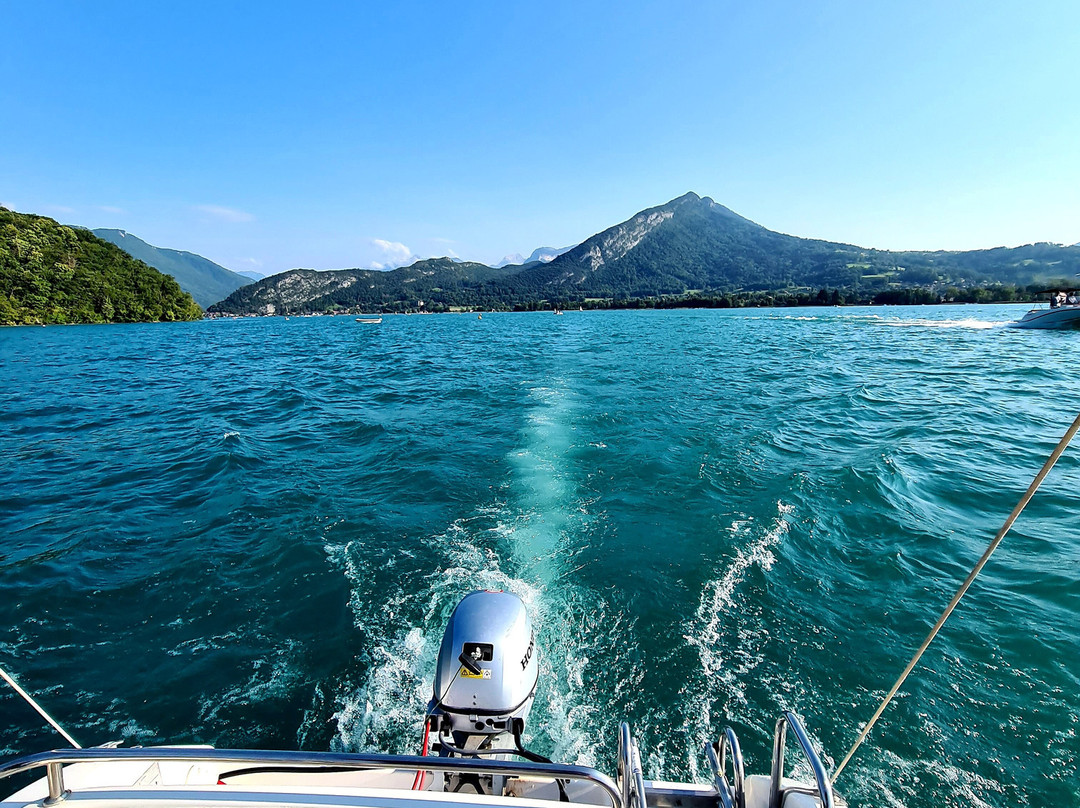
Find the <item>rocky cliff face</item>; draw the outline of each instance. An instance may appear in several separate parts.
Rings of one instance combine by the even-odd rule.
[[[241,295],[233,294],[224,303],[242,296],[248,310],[261,314],[273,314],[280,310],[300,310],[309,302],[343,290],[347,290],[361,281],[360,273],[364,270],[318,271],[307,269],[298,269],[272,276],[254,284]]]
[[[648,277],[675,272],[676,277],[687,268],[719,267],[722,250],[715,249],[717,237],[729,239],[740,231],[770,232],[711,200],[690,192],[664,205],[649,209],[588,239],[578,246],[552,261],[551,268],[560,272],[550,280],[558,285],[597,286],[607,289],[623,286],[626,293],[653,293],[679,287],[684,282],[673,277],[670,281]],[[707,280],[704,285],[712,285],[725,280],[719,277]],[[699,279],[684,288],[700,288],[703,282]]]

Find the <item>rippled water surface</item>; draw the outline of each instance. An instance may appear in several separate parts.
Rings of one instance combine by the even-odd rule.
[[[815,742],[838,761],[1080,408],[1079,334],[1003,329],[1024,307],[917,308],[457,315],[385,317],[379,326],[344,318],[256,319],[185,324],[0,329],[0,659],[85,745],[114,740],[414,752],[444,622],[462,594],[484,586],[521,594],[538,625],[542,678],[526,741],[559,759],[613,768],[618,720],[630,720],[651,777],[705,777],[698,750],[728,723],[739,733],[750,769],[767,771],[773,722],[784,707],[801,713]],[[854,805],[1080,805],[1080,516],[1079,444],[1063,458],[837,785]],[[1,691],[0,753],[28,753],[59,744],[24,703]]]

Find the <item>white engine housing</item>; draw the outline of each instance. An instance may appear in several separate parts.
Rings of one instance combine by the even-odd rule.
[[[429,711],[444,729],[452,730],[456,736],[495,735],[511,731],[511,720],[517,718],[524,722],[531,707],[537,685],[539,670],[534,630],[521,598],[511,592],[474,591],[464,597],[451,616],[441,645],[435,677],[433,698]],[[472,672],[460,659],[467,656],[479,673]]]

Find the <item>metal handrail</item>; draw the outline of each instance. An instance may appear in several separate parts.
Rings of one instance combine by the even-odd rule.
[[[622,721],[619,726],[619,741],[617,771],[617,777],[623,804],[627,808],[647,808],[647,799],[639,751],[636,743],[631,735],[628,723]]]
[[[156,761],[178,761],[300,766],[317,768],[330,766],[357,770],[386,768],[422,771],[514,776],[547,777],[555,779],[588,781],[602,788],[610,799],[612,808],[626,808],[618,787],[605,775],[590,767],[574,765],[427,756],[406,756],[273,750],[247,750],[171,747],[138,747],[134,748],[96,748],[55,750],[22,757],[0,764],[0,780],[41,767],[47,767],[50,805],[62,801],[68,794],[63,785],[62,765],[87,762],[114,762],[135,760]]]
[[[785,710],[776,725],[773,754],[770,791],[769,808],[780,808],[781,787],[783,775],[786,738],[786,732],[789,726],[794,733],[803,752],[810,764],[817,786],[816,796],[821,800],[822,808],[834,808],[834,799],[829,777],[819,757],[813,748],[806,732],[799,719],[793,712]]]
[[[633,741],[632,748],[632,771],[635,800],[627,803],[627,808],[647,808],[647,795],[643,775],[643,768],[641,762],[639,750],[637,743]]]
[[[713,771],[715,784],[720,796],[723,808],[745,808],[745,775],[743,758],[740,745],[732,727],[726,727],[717,744],[706,744],[704,751],[707,759]],[[733,777],[733,784],[729,784],[726,777],[726,758],[729,747],[731,751]]]
[[[723,769],[712,744],[705,744],[704,753],[714,775],[714,787],[718,794],[721,808],[736,808],[734,793],[731,786],[723,775]]]
[[[619,722],[618,753],[616,775],[622,801],[624,806],[629,806],[630,790],[629,773],[631,761],[630,756],[630,750],[632,742],[629,726],[627,722]]]

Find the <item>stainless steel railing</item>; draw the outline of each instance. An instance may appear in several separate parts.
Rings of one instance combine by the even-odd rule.
[[[790,711],[785,710],[776,725],[774,740],[769,808],[781,808],[781,787],[784,774],[784,763],[787,731],[790,728],[809,763],[816,783],[816,790],[797,786],[786,789],[787,792],[798,792],[811,794],[818,797],[823,808],[834,808],[835,803],[830,780],[823,764],[812,746],[808,736],[798,717]]]
[[[55,750],[19,758],[0,765],[0,780],[45,766],[49,793],[45,805],[56,805],[72,793],[64,788],[63,765],[90,762],[115,762],[132,760],[206,762],[229,764],[321,768],[330,767],[359,770],[385,769],[549,778],[563,780],[586,781],[602,789],[610,800],[612,808],[628,808],[619,787],[605,775],[590,767],[571,765],[428,756],[405,756],[269,750],[239,750],[198,748],[138,747],[134,748],[98,748]],[[643,784],[634,796],[640,796],[640,808],[645,806]],[[637,782],[641,783],[639,762]]]
[[[647,808],[647,797],[639,751],[636,742],[632,739],[629,726],[625,721],[619,724],[619,739],[617,779],[620,787],[623,804],[626,808]]]
[[[718,793],[722,808],[745,808],[745,775],[743,758],[737,737],[732,727],[726,727],[716,746],[706,745],[704,751],[713,773],[715,787]],[[732,783],[728,782],[726,774],[726,760],[729,749],[731,754],[732,768]]]

